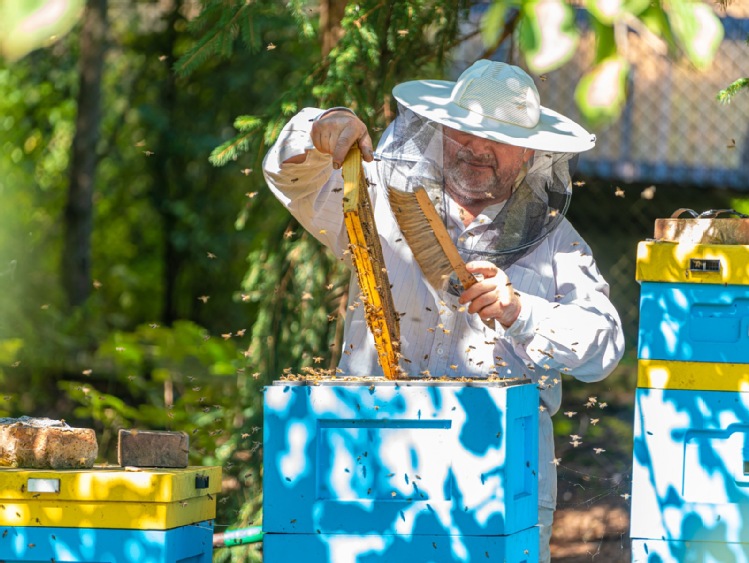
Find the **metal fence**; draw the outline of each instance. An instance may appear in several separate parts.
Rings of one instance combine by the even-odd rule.
[[[639,287],[635,281],[636,243],[652,236],[655,218],[669,217],[676,209],[687,207],[697,211],[733,207],[736,199],[749,193],[749,92],[740,92],[729,105],[717,101],[717,93],[738,78],[749,76],[749,3],[736,2],[729,5],[728,15],[718,12],[726,33],[710,69],[698,71],[685,60],[677,60],[654,47],[653,39],[628,30],[625,54],[632,68],[623,116],[616,123],[604,128],[588,128],[597,135],[597,147],[581,155],[577,169],[577,180],[584,179],[585,185],[575,187],[569,216],[581,234],[592,246],[601,270],[611,286],[612,299],[621,314],[630,351],[637,346]],[[582,75],[592,65],[596,38],[580,12],[581,41],[575,57],[560,69],[549,73],[536,82],[543,104],[584,124],[574,99],[575,89]],[[476,39],[463,45],[454,54],[454,78],[482,53],[484,46]],[[519,64],[517,47],[505,44],[492,58]],[[474,29],[489,3],[475,7],[466,30]]]
[[[653,236],[654,219],[669,216],[677,209],[686,207],[697,211],[734,207],[737,199],[749,192],[749,92],[740,92],[730,104],[722,104],[715,99],[718,91],[740,77],[749,76],[749,18],[723,17],[725,38],[710,69],[701,73],[686,63],[655,54],[650,46],[630,31],[628,45],[632,70],[624,115],[617,123],[595,132],[598,138],[596,148],[580,156],[578,174],[586,183],[575,188],[569,218],[593,248],[600,267],[612,289],[612,297],[622,317],[630,351],[637,345],[639,287],[635,280],[637,242]],[[594,41],[592,34],[583,40],[576,58],[562,69],[548,74],[545,80],[537,83],[543,103],[577,120],[582,121],[572,95],[581,76],[592,60]]]
[[[627,42],[627,57],[632,67],[629,80],[627,100],[623,115],[615,124],[595,132],[598,138],[597,146],[580,158],[579,171],[588,176],[624,182],[655,182],[749,190],[749,93],[740,93],[731,104],[722,104],[716,98],[718,92],[737,78],[749,76],[749,45],[745,42],[749,32],[749,19],[726,17],[722,19],[726,36],[710,68],[699,72],[686,61],[676,61],[657,52],[650,41],[630,30]],[[595,37],[592,32],[586,34],[573,61],[558,71],[548,73],[545,80],[537,84],[544,104],[576,119],[581,119],[571,95],[585,69],[589,68],[593,57]]]

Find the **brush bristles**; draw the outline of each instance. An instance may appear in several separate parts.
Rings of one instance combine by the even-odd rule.
[[[402,232],[427,281],[436,289],[443,289],[448,279],[454,271],[433,229],[418,202],[414,192],[405,192],[388,187],[388,193],[391,209]]]

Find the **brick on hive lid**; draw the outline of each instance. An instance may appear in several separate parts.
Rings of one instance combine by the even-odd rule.
[[[682,208],[675,211],[670,218],[660,218],[655,220],[654,236],[655,240],[660,241],[691,244],[716,245],[749,245],[749,217],[732,210],[712,210],[699,214],[689,209]],[[684,217],[685,212],[690,216]]]
[[[118,462],[120,466],[141,467],[183,468],[188,466],[189,436],[184,432],[143,430],[131,429],[120,429],[118,436]]]
[[[64,420],[55,420],[47,418],[22,416],[18,418],[0,418],[0,467],[39,469],[68,469],[93,467],[98,453],[98,443],[94,429],[70,427]]]

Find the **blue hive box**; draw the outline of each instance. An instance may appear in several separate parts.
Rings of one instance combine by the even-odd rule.
[[[300,554],[304,554],[304,560],[313,563],[327,562],[346,563],[481,563],[494,560],[504,563],[538,563],[539,528],[533,527],[508,536],[496,535],[474,536],[469,537],[438,535],[387,535],[367,534],[357,535],[335,534],[265,534],[263,540],[264,561],[273,562],[287,562],[300,560]]]
[[[648,359],[729,363],[749,363],[749,285],[730,285],[642,282],[640,292],[640,314],[638,358]]]
[[[639,359],[723,363],[749,363],[749,245],[687,244],[658,241],[643,241],[638,244],[636,277],[640,285],[640,305],[638,355]]]
[[[636,393],[636,415],[634,429],[634,449],[631,533],[634,561],[706,561],[710,559],[686,559],[684,554],[694,549],[715,553],[749,552],[749,393],[639,388]],[[658,552],[660,558],[651,559],[643,550]],[[727,556],[715,561],[739,561]]]
[[[632,563],[663,563],[667,562],[690,563],[749,563],[749,546],[742,544],[733,544],[713,542],[697,542],[650,540],[632,540]]]
[[[268,563],[287,561],[309,554],[311,561],[485,561],[487,557],[510,562],[536,561],[538,549],[537,511],[538,389],[528,382],[503,382],[339,381],[330,380],[316,385],[282,381],[265,389],[264,434],[264,557]]]
[[[101,529],[88,528],[20,527],[3,527],[0,539],[0,561],[7,563],[25,562],[30,563],[46,562],[89,563],[210,563],[212,559],[213,522],[209,521],[167,530]]]
[[[638,357],[638,387],[635,397],[634,446],[631,517],[632,561],[654,563],[749,563],[749,247],[740,245],[678,244],[650,241],[638,245],[637,279],[641,282]]]

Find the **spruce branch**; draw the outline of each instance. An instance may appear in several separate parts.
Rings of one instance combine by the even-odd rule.
[[[218,55],[227,59],[231,57],[234,51],[234,41],[240,34],[250,51],[257,51],[260,47],[259,42],[255,41],[252,31],[253,23],[251,8],[253,4],[247,3],[239,6],[233,6],[229,8],[222,8],[215,4],[208,6],[190,26],[191,31],[200,31],[208,29],[203,37],[176,62],[174,68],[178,75],[182,77],[189,75],[208,60],[213,55]],[[215,23],[209,24],[213,19]]]
[[[224,33],[222,30],[213,30],[213,32],[205,36],[198,41],[195,46],[191,49],[176,62],[174,66],[175,72],[181,77],[186,77],[207,61],[213,55],[220,51]]]
[[[721,103],[726,104],[730,103],[735,95],[740,91],[744,89],[749,89],[749,78],[740,78],[718,93],[717,98]]]
[[[255,134],[254,130],[249,132],[242,132],[214,149],[211,153],[209,160],[214,166],[222,166],[232,160],[236,160],[241,152],[246,152],[252,141]]]
[[[253,131],[257,129],[262,125],[263,121],[262,119],[255,116],[246,115],[236,116],[233,126],[239,131],[244,133]]]

